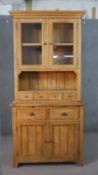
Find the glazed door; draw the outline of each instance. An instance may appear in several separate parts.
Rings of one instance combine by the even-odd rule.
[[[57,19],[55,20],[50,20],[49,27],[50,32],[49,30],[50,35],[48,43],[49,45],[49,62],[50,66],[62,68],[63,67],[72,67],[76,66],[76,60],[78,56],[77,48],[78,42],[77,44],[78,32],[78,26],[77,28],[78,23],[74,20],[61,19]]]
[[[78,142],[77,142],[78,140],[77,125],[73,124],[66,124],[63,122],[58,122],[60,123],[53,122],[55,123],[51,124],[51,143],[52,141],[51,148],[51,155],[52,159],[63,160],[67,160],[69,156],[71,160],[72,158],[73,160],[73,157],[77,155],[78,149]]]
[[[46,145],[44,143],[46,136],[45,128],[45,124],[43,123],[37,123],[31,124],[26,123],[22,124],[23,123],[19,124],[18,123],[17,131],[18,129],[17,140],[17,149],[18,149],[17,151],[20,163],[23,159],[24,162],[32,161],[45,160],[46,154]]]
[[[46,28],[45,21],[46,20],[37,19],[29,20],[31,19],[27,20],[21,20],[19,24],[18,22],[18,51],[19,49],[18,56],[18,63],[21,69],[22,68],[39,68],[44,66],[45,64],[45,59],[46,55],[44,54],[48,53],[46,51],[46,31],[45,26]]]

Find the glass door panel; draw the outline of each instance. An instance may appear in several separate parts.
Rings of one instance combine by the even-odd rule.
[[[21,51],[21,55],[22,61],[21,59],[21,64],[26,66],[27,65],[41,65],[42,63],[42,23],[22,23],[21,26],[21,42],[22,46]]]
[[[53,22],[52,25],[52,31],[53,29],[52,34],[53,42],[52,63],[54,65],[73,65],[74,63],[74,25],[73,23],[65,22]]]

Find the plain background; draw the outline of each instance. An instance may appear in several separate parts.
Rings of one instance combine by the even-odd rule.
[[[83,99],[85,105],[84,112],[84,127],[85,131],[98,131],[98,20],[94,20],[89,19],[85,20],[82,20],[82,80],[81,84],[82,88],[82,101]],[[14,98],[14,82],[13,69],[14,71],[13,64],[13,39],[12,22],[12,18],[9,16],[0,16],[0,110],[1,124],[1,128],[2,134],[10,134],[12,133],[11,118],[11,109],[9,105]]]

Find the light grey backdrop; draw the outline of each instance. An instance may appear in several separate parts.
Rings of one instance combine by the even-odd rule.
[[[82,23],[82,98],[84,102],[85,106],[84,115],[84,129],[87,131],[98,131],[98,20],[83,20]],[[13,48],[12,27],[12,21],[11,17],[7,16],[0,16],[0,110],[1,124],[2,134],[11,134],[12,130],[11,123],[11,109],[9,106],[11,102],[14,98],[14,92],[13,63]]]

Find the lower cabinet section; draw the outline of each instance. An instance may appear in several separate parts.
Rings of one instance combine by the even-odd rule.
[[[74,162],[80,164],[82,164],[82,137],[83,133],[82,122],[82,107],[71,107],[67,108],[62,107],[58,109],[60,111],[57,116],[57,109],[59,108],[54,107],[33,107],[35,108],[27,107],[21,107],[17,106],[19,107],[13,107],[13,135],[14,157],[14,166],[16,166],[21,163],[25,163],[56,162]],[[68,119],[68,116],[62,118],[61,112],[62,110],[64,115],[66,112],[64,111],[67,111],[69,115],[70,114]],[[51,112],[53,111],[53,117],[51,117]],[[56,113],[57,117],[55,116],[54,115]],[[24,116],[24,112],[25,110],[25,114]]]

